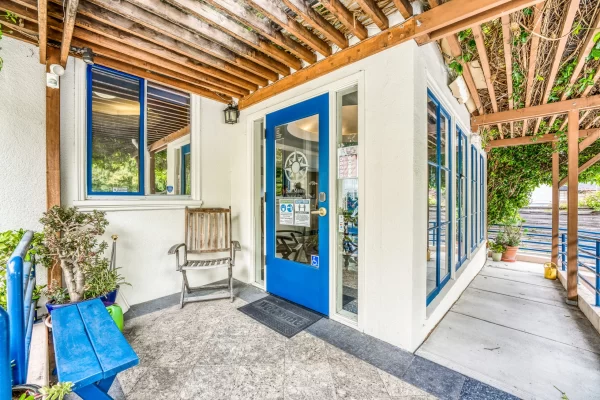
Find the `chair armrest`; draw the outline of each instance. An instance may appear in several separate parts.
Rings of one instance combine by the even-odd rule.
[[[174,245],[169,249],[168,253],[169,255],[176,254],[176,252],[180,249],[178,248],[184,247],[184,251],[187,252],[187,248],[185,243],[182,243]]]
[[[231,242],[232,246],[232,266],[236,265],[235,264],[236,251],[241,251],[241,246],[239,242],[240,241],[233,241]]]

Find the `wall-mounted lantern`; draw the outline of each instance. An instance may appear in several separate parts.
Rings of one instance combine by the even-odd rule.
[[[240,113],[236,104],[232,103],[230,103],[226,109],[225,108],[224,113],[225,123],[230,124],[234,124],[238,122]]]

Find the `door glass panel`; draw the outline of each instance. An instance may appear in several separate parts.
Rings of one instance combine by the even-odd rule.
[[[319,222],[319,216],[310,212],[318,209],[319,179],[319,115],[315,115],[275,127],[275,143],[276,211],[276,246],[275,257],[309,265],[318,268],[319,262],[318,234]]]
[[[260,161],[254,163],[254,175],[257,182],[255,186],[255,208],[254,212],[256,229],[255,234],[255,242],[257,247],[256,251],[255,268],[255,281],[260,284],[264,284],[265,272],[265,180],[265,154],[264,121],[261,119],[254,121],[255,155],[255,160]]]
[[[358,90],[356,86],[337,93],[337,154],[336,163],[337,175],[336,179],[337,195],[337,296],[336,312],[356,320],[359,306],[358,301],[358,281],[359,261],[358,257],[359,219],[359,197],[358,144],[359,140],[358,123]]]

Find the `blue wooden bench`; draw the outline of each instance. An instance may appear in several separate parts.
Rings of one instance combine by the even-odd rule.
[[[73,391],[85,400],[100,399],[112,399],[107,393],[118,373],[138,364],[139,360],[135,353],[115,324],[100,300],[96,299],[65,307],[54,309],[52,315],[53,336],[58,376],[59,382],[73,382]]]

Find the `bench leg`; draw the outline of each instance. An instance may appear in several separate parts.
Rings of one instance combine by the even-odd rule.
[[[228,270],[228,276],[230,295],[230,301],[232,302],[234,301],[233,292],[233,285],[232,270],[232,266],[230,262]]]
[[[113,375],[113,377],[102,380],[98,382],[76,390],[75,393],[79,395],[83,400],[113,400],[107,393],[111,386],[115,378]]]

